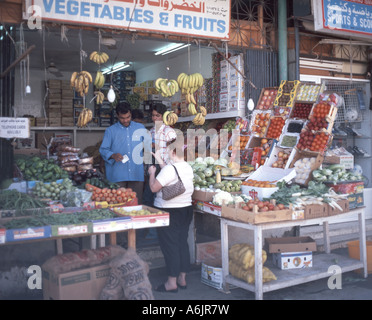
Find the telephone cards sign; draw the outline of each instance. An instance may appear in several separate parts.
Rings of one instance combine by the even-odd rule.
[[[339,35],[341,31],[344,36],[346,32],[367,36],[371,39],[372,31],[372,0],[355,0],[351,1],[335,0],[313,0],[315,30],[322,31],[336,31]]]
[[[228,40],[230,29],[230,0],[156,0],[154,1],[148,0],[38,0],[26,0],[25,10],[26,18],[40,17],[41,21],[52,21],[64,23],[78,24],[94,26],[100,26],[148,32],[156,32]]]

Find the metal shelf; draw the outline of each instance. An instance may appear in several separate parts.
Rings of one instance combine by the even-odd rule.
[[[244,117],[245,115],[245,110],[243,109],[239,110],[231,111],[224,112],[207,114],[205,118],[207,119],[205,120],[220,119],[229,118],[240,117]],[[179,117],[178,122],[187,122],[192,121],[195,116],[193,115],[191,116],[183,117]]]

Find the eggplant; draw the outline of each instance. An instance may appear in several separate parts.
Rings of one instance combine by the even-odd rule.
[[[73,178],[73,180],[76,184],[80,185],[79,184],[83,182],[83,178],[79,175],[75,175]]]

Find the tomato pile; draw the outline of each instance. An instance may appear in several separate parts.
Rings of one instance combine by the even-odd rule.
[[[271,120],[270,125],[267,132],[267,137],[270,138],[278,139],[280,136],[285,123],[285,119],[281,117],[272,117]]]
[[[319,133],[315,133],[306,130],[306,131],[301,132],[300,137],[300,139],[297,145],[298,150],[303,150],[307,149],[311,151],[318,152],[323,152],[325,149],[328,143],[329,139],[329,135],[323,132]]]
[[[276,187],[275,183],[274,182],[266,181],[261,181],[249,179],[247,180],[242,182],[242,185],[249,186],[265,188],[271,188]]]
[[[323,129],[327,129],[329,124],[328,123],[324,118],[317,117],[313,116],[315,117],[311,117],[310,121],[307,124],[307,128],[310,130],[315,131],[319,131]]]
[[[319,118],[324,118],[329,114],[331,107],[331,105],[327,102],[323,101],[319,103],[314,106],[312,116]]]
[[[287,209],[284,204],[279,204],[273,205],[275,204],[268,202],[270,201],[261,201],[257,199],[253,200],[250,200],[243,206],[242,207],[243,210],[252,211],[254,210],[254,206],[257,206],[258,212],[274,211],[281,210],[285,210]]]
[[[257,134],[259,135],[257,136],[263,137],[267,129],[268,124],[269,126],[270,113],[266,113],[262,112],[264,113],[257,113],[255,117],[254,123],[252,127],[252,131]]]
[[[306,103],[295,103],[292,113],[291,118],[295,118],[306,119],[308,118],[312,108],[312,104]]]
[[[109,204],[116,204],[125,203],[136,198],[136,192],[135,192],[130,188],[120,188],[116,189],[102,188],[102,189],[86,183],[85,188],[86,190],[92,192],[92,201],[98,201],[96,202],[105,201]]]

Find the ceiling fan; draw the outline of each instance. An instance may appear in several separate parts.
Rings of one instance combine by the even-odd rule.
[[[54,62],[52,60],[49,64],[48,68],[47,66],[47,71],[57,77],[63,77],[63,75],[56,66]]]

